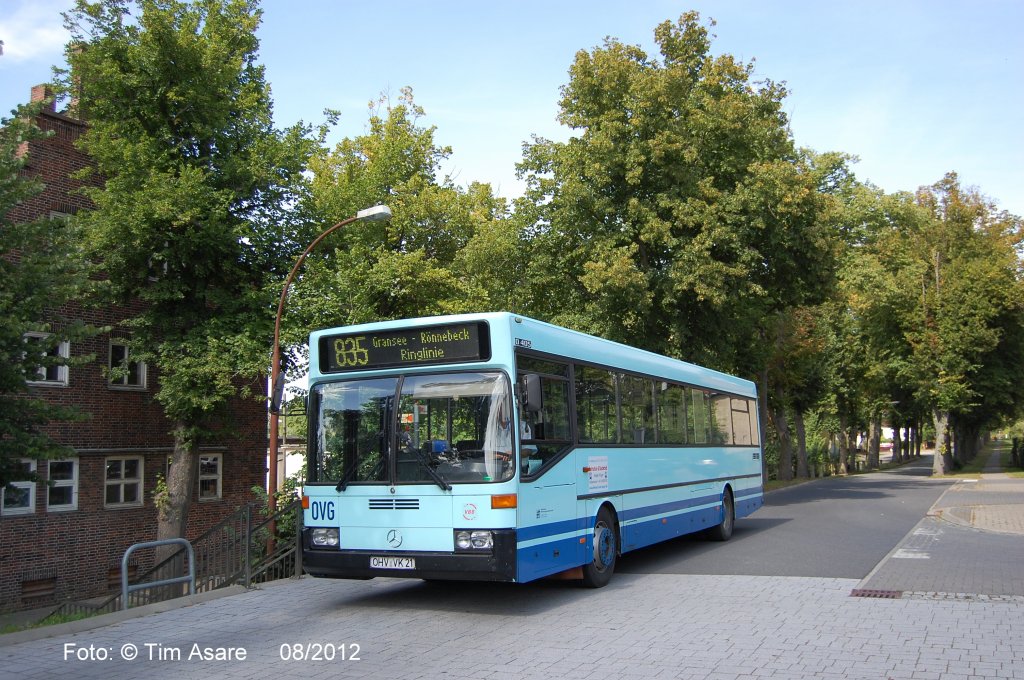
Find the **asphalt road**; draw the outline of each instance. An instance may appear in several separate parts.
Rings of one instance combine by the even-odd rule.
[[[895,471],[825,479],[773,492],[766,496],[766,505],[750,517],[738,520],[732,539],[725,543],[710,542],[697,537],[686,537],[624,555],[616,566],[619,573],[700,574],[817,577],[863,579],[917,524],[953,481],[929,479],[931,460],[929,456]]]

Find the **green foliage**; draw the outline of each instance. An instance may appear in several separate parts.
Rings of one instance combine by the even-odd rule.
[[[1021,293],[1017,247],[1022,222],[1017,217],[998,212],[976,191],[962,188],[953,173],[932,187],[922,188],[916,196],[905,194],[886,195],[870,186],[857,186],[845,196],[841,214],[848,240],[839,273],[840,287],[825,316],[831,337],[826,352],[833,412],[843,413],[848,422],[862,421],[886,413],[894,424],[950,418],[965,442],[984,426],[990,427],[1017,413],[1023,387]]]
[[[153,503],[159,514],[163,515],[168,511],[170,502],[170,494],[166,478],[162,473],[157,473],[155,487],[152,493],[152,497]]]
[[[120,302],[142,300],[143,310],[125,323],[132,329],[131,355],[155,368],[160,382],[156,397],[173,426],[175,451],[159,520],[158,537],[182,535],[186,524],[195,475],[189,472],[200,440],[231,423],[228,407],[235,396],[251,396],[252,386],[265,371],[273,324],[273,301],[306,227],[300,211],[290,209],[305,192],[304,165],[317,143],[301,124],[281,132],[272,123],[270,91],[257,60],[259,12],[256,0],[79,0],[63,17],[72,37],[67,54],[70,70],[62,74],[64,92],[76,95],[77,113],[89,123],[80,145],[106,183],[87,193],[97,207],[80,218],[91,257],[102,263],[108,299]]]
[[[451,151],[434,143],[434,130],[417,124],[425,112],[414,103],[412,91],[405,87],[396,103],[385,97],[371,105],[367,134],[341,141],[332,151],[322,151],[309,164],[314,174],[307,208],[325,227],[374,204],[387,203],[394,215],[388,223],[354,223],[337,235],[309,257],[286,310],[285,336],[290,344],[304,344],[310,328],[397,318],[480,311],[506,303],[521,253],[514,229],[507,222],[505,200],[494,197],[489,186],[475,183],[465,190],[455,186],[449,178],[438,179],[439,165]]]
[[[280,490],[274,494],[275,502],[275,512],[283,513],[275,521],[275,540],[281,543],[294,542],[298,526],[298,513],[301,513],[301,509],[284,512],[289,506],[300,498],[300,492],[305,480],[304,472],[300,471],[284,479]],[[266,490],[258,486],[254,486],[251,490],[257,499],[260,514],[265,517],[271,517],[269,501],[269,495]],[[270,536],[267,528],[261,528],[256,534],[252,544],[262,549]]]
[[[306,438],[308,429],[308,420],[305,397],[299,396],[292,399],[285,404],[282,413],[282,424],[281,428],[282,434],[286,433],[289,438],[293,437]]]
[[[108,279],[107,294],[116,301],[142,299],[147,307],[131,321],[133,355],[155,366],[161,377],[157,397],[169,418],[202,431],[246,381],[264,372],[271,328],[271,286],[288,267],[292,233],[301,228],[285,208],[303,192],[302,169],[314,145],[300,125],[283,132],[273,128],[269,88],[257,63],[255,31],[261,14],[250,0],[211,0],[203,2],[107,0],[93,4],[80,0],[64,17],[73,37],[64,87],[79,93],[79,112],[90,124],[81,144],[106,180],[104,187],[89,192],[97,208],[81,219],[93,255],[101,260]]]
[[[520,172],[527,180],[533,220],[530,244],[531,311],[537,316],[656,351],[753,373],[764,359],[751,354],[762,318],[774,311],[819,300],[828,290],[831,273],[830,231],[820,218],[826,210],[817,188],[821,175],[812,158],[795,151],[781,106],[786,90],[771,81],[752,82],[753,67],[726,55],[715,57],[710,52],[711,37],[696,13],[686,13],[674,24],[666,21],[654,31],[662,61],[652,59],[639,48],[608,39],[602,47],[578,53],[562,95],[560,120],[580,133],[563,144],[537,138],[526,149]]]
[[[58,311],[62,305],[83,295],[87,287],[86,264],[81,252],[79,232],[73,223],[45,218],[16,224],[11,217],[12,210],[42,190],[41,183],[22,173],[29,158],[24,151],[27,142],[45,137],[33,122],[41,107],[36,105],[17,108],[12,118],[0,120],[0,489],[10,482],[34,478],[20,464],[19,459],[45,459],[67,455],[69,449],[53,440],[44,428],[48,423],[81,419],[82,415],[75,410],[36,398],[26,384],[38,375],[39,369],[82,363],[83,358],[73,359],[52,355],[61,342],[80,339],[96,331],[80,323],[59,318]],[[38,333],[46,336],[28,343],[26,333]]]

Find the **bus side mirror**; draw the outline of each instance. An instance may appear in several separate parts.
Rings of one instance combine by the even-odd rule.
[[[533,374],[526,374],[524,377],[524,406],[527,411],[537,413],[541,411],[543,407],[543,395],[540,376]]]

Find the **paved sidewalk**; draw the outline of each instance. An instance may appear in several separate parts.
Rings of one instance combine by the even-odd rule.
[[[1024,480],[1000,473],[999,452],[995,449],[979,480],[961,480],[948,489],[933,506],[928,514],[858,586],[857,590],[868,596],[965,600],[999,600],[1024,604]]]
[[[953,524],[989,531],[1024,536],[1024,478],[1013,478],[1002,472],[999,463],[1000,448],[994,448],[979,481],[963,480],[952,487],[932,509],[929,515]]]

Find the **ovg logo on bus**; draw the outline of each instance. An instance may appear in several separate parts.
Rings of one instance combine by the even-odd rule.
[[[474,503],[465,503],[463,510],[463,518],[466,520],[471,521],[476,519],[477,507]]]

